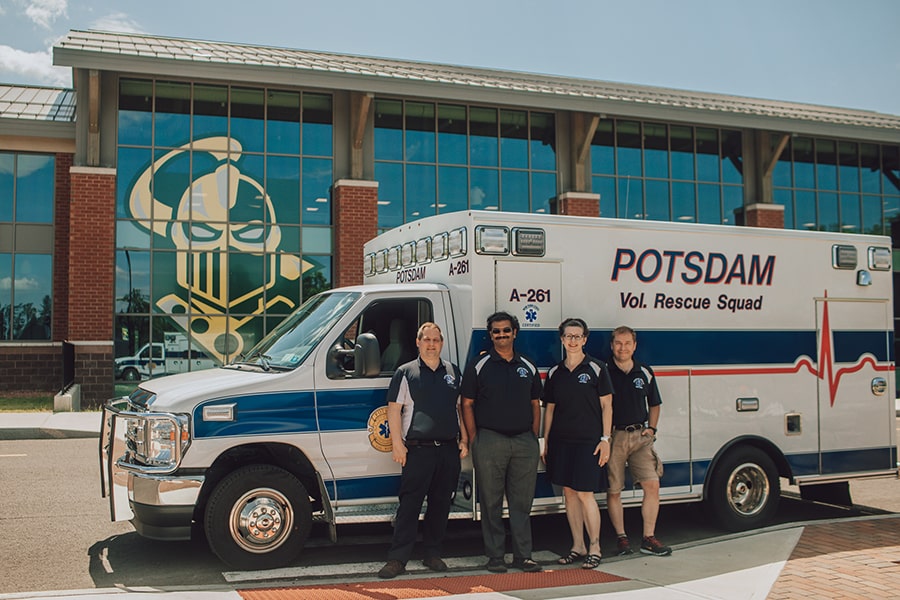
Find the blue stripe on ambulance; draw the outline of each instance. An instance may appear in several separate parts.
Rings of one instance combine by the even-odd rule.
[[[807,356],[817,360],[817,334],[815,330],[768,331],[751,330],[643,330],[638,333],[638,359],[654,367],[676,366],[739,365],[764,365],[793,364],[800,356]],[[833,331],[835,362],[852,364],[864,353],[872,354],[878,362],[893,361],[893,331]],[[557,330],[536,330],[522,329],[515,340],[517,350],[532,358],[540,368],[547,369],[561,360],[562,352]],[[605,360],[609,360],[611,331],[592,331],[585,349],[587,353]],[[468,360],[491,346],[486,331],[476,330],[472,333]]]
[[[305,391],[257,394],[208,401],[196,407],[193,414],[194,436],[198,438],[348,431],[364,432],[371,412],[385,403],[386,389],[366,389]],[[793,364],[800,356],[817,357],[817,333],[813,331],[647,331],[639,332],[640,357],[653,366],[684,365],[745,365],[752,366]],[[897,448],[887,447],[789,455],[785,456],[796,476],[819,474],[819,460],[824,474],[889,469],[897,462]],[[872,354],[880,362],[893,360],[893,331],[833,331],[835,362],[854,362],[864,353]],[[562,358],[557,330],[524,330],[517,337],[517,348],[546,369]],[[400,475],[342,479],[335,482],[338,499],[358,499],[396,495]],[[665,485],[675,487],[704,484],[710,460],[666,462]],[[236,422],[203,422],[202,407],[208,404],[236,404]],[[586,352],[599,357],[608,357],[610,331],[591,333]],[[471,337],[470,358],[489,346],[486,331],[474,330]],[[536,497],[556,496],[544,474],[540,472]],[[318,404],[318,426],[316,422],[316,400]]]

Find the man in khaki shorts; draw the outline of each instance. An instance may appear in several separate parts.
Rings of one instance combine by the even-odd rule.
[[[609,516],[617,534],[617,555],[625,555],[633,552],[625,530],[621,493],[624,489],[626,461],[634,482],[640,485],[643,492],[642,509],[643,535],[640,549],[642,553],[659,556],[669,556],[672,551],[655,537],[655,527],[659,509],[659,479],[663,473],[663,466],[654,449],[660,412],[661,400],[653,370],[633,358],[637,345],[635,331],[626,325],[614,329],[611,344],[613,359],[608,365],[608,371],[613,383],[613,423],[611,457],[607,465],[609,483],[607,498]]]

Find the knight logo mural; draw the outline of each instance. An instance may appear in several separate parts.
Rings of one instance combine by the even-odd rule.
[[[177,328],[191,336],[193,342],[221,362],[248,349],[257,341],[248,325],[254,318],[269,312],[287,314],[297,307],[296,300],[279,290],[287,283],[296,282],[314,265],[292,254],[282,253],[282,232],[273,202],[260,182],[241,172],[242,146],[237,139],[221,136],[212,136],[195,140],[158,157],[138,175],[128,195],[128,210],[139,226],[150,233],[155,248],[171,248],[175,252],[154,252],[154,273],[174,272],[171,282],[155,278],[154,285],[167,287],[164,293],[153,293],[156,299],[153,309],[170,316]],[[172,181],[184,182],[185,189],[173,189]]]

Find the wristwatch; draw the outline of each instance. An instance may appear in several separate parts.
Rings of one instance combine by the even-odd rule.
[[[657,434],[658,430],[657,427],[649,426],[647,426],[647,429],[649,429],[653,431],[654,435]]]

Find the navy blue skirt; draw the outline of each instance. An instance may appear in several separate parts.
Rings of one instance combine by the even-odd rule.
[[[563,440],[550,440],[546,468],[552,484],[568,487],[576,491],[589,492],[604,492],[608,489],[607,469],[598,465],[599,455],[592,454],[596,447],[595,443],[574,442]]]

